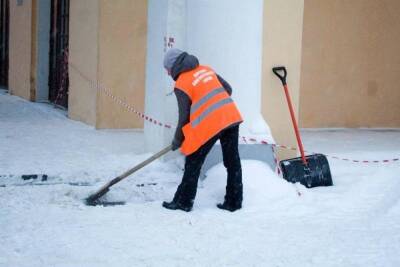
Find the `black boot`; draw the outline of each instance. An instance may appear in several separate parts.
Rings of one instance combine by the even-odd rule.
[[[236,204],[225,202],[223,203],[221,203],[217,204],[217,207],[221,209],[227,210],[233,212],[239,209],[241,209],[242,206],[241,203],[236,203]]]
[[[228,184],[226,188],[226,194],[224,198],[224,202],[216,205],[218,208],[226,210],[233,212],[237,210],[242,208],[243,192],[243,186],[241,182],[233,185],[231,185],[233,184],[228,182]],[[229,182],[229,178],[228,176],[228,180]]]
[[[177,210],[178,209],[182,210],[186,212],[190,212],[192,208],[193,207],[189,206],[191,207],[183,205],[178,202],[173,201],[169,202],[165,202],[165,200],[162,204],[163,207],[167,209],[173,210]]]

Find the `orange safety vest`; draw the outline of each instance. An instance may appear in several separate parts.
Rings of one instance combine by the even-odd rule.
[[[222,130],[235,123],[243,121],[239,111],[232,99],[219,81],[215,72],[209,67],[200,65],[196,69],[181,73],[176,82],[175,88],[181,90],[186,93],[191,100],[190,121],[182,129],[185,138],[180,148],[182,153],[186,155],[190,155],[199,149],[204,144]]]

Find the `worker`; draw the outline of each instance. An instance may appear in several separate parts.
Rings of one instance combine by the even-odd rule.
[[[172,143],[172,150],[179,149],[186,156],[183,177],[171,202],[163,202],[163,207],[173,210],[191,211],[195,199],[200,171],[207,155],[218,139],[221,145],[224,165],[227,170],[227,179],[226,192],[223,203],[217,204],[218,208],[230,211],[241,209],[243,196],[242,173],[240,158],[238,149],[239,125],[243,121],[239,111],[231,97],[232,91],[231,86],[209,66],[201,65],[196,57],[176,48],[170,48],[165,55],[163,65],[167,72],[175,82],[174,91],[177,99],[179,114],[178,123]]]

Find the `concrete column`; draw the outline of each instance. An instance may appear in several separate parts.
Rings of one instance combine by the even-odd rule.
[[[233,89],[232,98],[236,101],[244,120],[240,128],[240,135],[248,138],[253,137],[259,140],[266,140],[270,143],[274,142],[268,126],[261,114],[262,35],[263,17],[263,7],[264,1],[260,0],[247,1],[233,0],[222,0],[218,1],[206,0],[201,1],[189,0],[187,11],[187,44],[188,50],[199,58],[201,64],[209,65],[219,74],[230,83]],[[242,159],[257,159],[265,162],[273,168],[275,165],[271,146],[259,144],[250,144],[240,139],[239,151]],[[202,170],[202,178],[209,168],[222,161],[221,147],[217,145],[211,150]]]
[[[99,0],[98,67],[98,79],[100,84],[125,103],[138,110],[143,111],[144,107],[146,47],[147,35],[147,0],[121,0],[115,1]],[[96,128],[130,128],[143,129],[143,120],[129,111],[120,104],[114,101],[102,92],[98,90],[96,108]]]
[[[176,98],[171,94],[174,82],[166,74],[162,64],[164,53],[169,47],[177,47],[197,56],[202,64],[210,66],[230,83],[233,88],[233,97],[239,108],[244,119],[241,129],[241,135],[249,137],[255,137],[273,142],[269,129],[261,114],[261,87],[263,4],[262,0],[247,1],[235,0],[205,0],[199,1],[195,0],[181,1],[174,0],[166,1],[154,1],[149,1],[149,23],[146,92],[146,114],[162,121],[175,123],[178,119]],[[146,121],[145,126],[145,133],[147,141],[147,147],[151,150],[159,149],[171,142],[175,127],[171,130],[158,127]],[[273,165],[271,147],[262,145],[246,148],[241,145],[240,149],[243,157],[263,160]],[[221,161],[221,153],[218,145],[210,153],[203,169],[206,170],[213,165]]]
[[[99,41],[99,1],[95,0],[87,0],[83,1],[70,1],[70,12],[69,59],[69,76],[70,80],[69,89],[69,103],[68,114],[71,119],[82,121],[91,125],[96,125],[96,104],[97,90],[93,88],[88,81],[98,81]]]
[[[171,47],[186,48],[186,15],[186,0],[171,0],[165,1],[149,0],[148,5],[148,28],[147,51],[146,82],[145,109],[145,113],[153,118],[173,125],[171,129],[155,125],[149,121],[145,121],[144,127],[146,139],[146,146],[149,151],[156,151],[171,143],[173,136],[178,115],[176,99],[173,93],[173,88],[174,82],[166,73],[163,67],[163,58],[166,51]]]
[[[166,95],[173,90],[173,81],[165,73],[162,66],[162,60],[165,50],[171,47],[183,49],[197,56],[202,64],[210,65],[233,86],[233,97],[237,103],[244,118],[244,122],[241,128],[241,134],[247,136],[270,137],[268,127],[261,115],[261,68],[263,8],[263,0],[258,0],[249,2],[226,0],[214,1],[210,0],[196,1],[149,1],[149,23],[146,94],[146,113],[172,123],[177,120],[176,102],[174,95]],[[146,135],[149,139],[149,144],[160,142],[154,147],[160,147],[161,143],[166,144],[172,137],[169,130],[159,129],[146,122],[145,127]]]
[[[240,0],[221,0],[217,1],[209,0],[198,1],[190,0],[188,4],[187,19],[187,44],[188,50],[199,58],[201,64],[210,65],[219,74],[230,83],[233,89],[232,97],[238,105],[245,122],[241,125],[240,132],[242,136],[256,136],[263,135],[266,139],[270,132],[261,115],[261,81],[262,47],[263,5],[263,0],[244,1]]]
[[[31,67],[32,31],[32,1],[25,1],[20,4],[16,1],[10,1],[10,22],[9,49],[9,93],[22,97],[30,101],[32,96],[31,87]]]

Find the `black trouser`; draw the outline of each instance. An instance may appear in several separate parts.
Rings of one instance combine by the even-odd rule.
[[[202,146],[194,153],[186,157],[185,162],[185,169],[181,184],[178,187],[173,200],[187,207],[192,207],[197,190],[197,186],[201,168],[207,155],[215,143],[219,139],[221,144],[223,156],[223,163],[227,170],[227,184],[226,189],[225,202],[232,206],[237,207],[241,206],[243,195],[242,174],[241,164],[238,149],[239,125],[236,125],[223,130],[217,135],[211,139]]]

